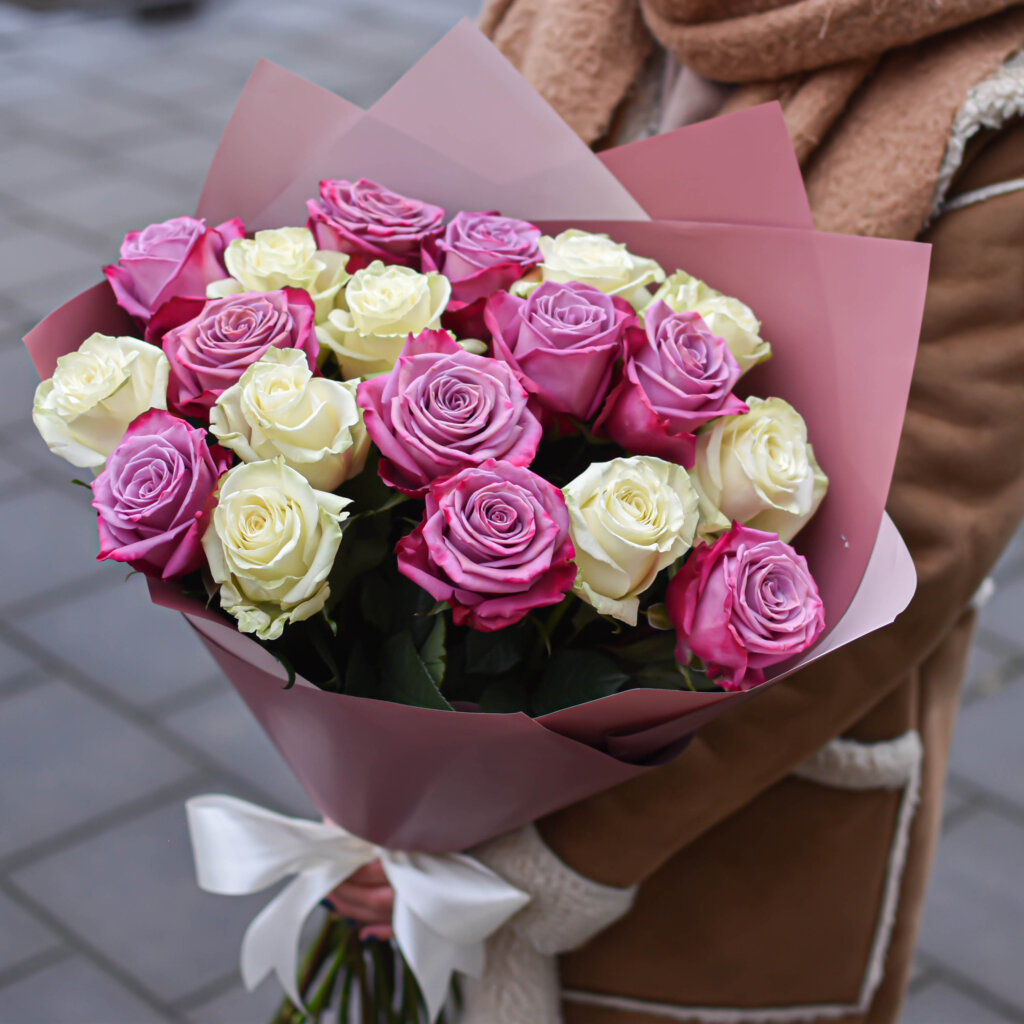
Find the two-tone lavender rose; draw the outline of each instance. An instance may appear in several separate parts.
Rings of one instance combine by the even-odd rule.
[[[624,300],[607,295],[588,284],[544,282],[525,299],[501,291],[488,298],[483,315],[491,336],[494,355],[511,366],[539,408],[549,415],[566,415],[583,421],[593,417],[606,399],[616,361],[623,355],[625,326],[635,322],[632,309]]]
[[[776,535],[737,524],[712,545],[699,545],[669,584],[666,599],[667,611],[677,634],[676,659],[685,665],[695,656],[701,659],[710,678],[727,690],[747,690],[764,682],[766,668],[808,649],[823,632],[825,621],[823,605],[805,559]]]
[[[399,571],[439,600],[451,604],[454,623],[482,631],[500,630],[521,620],[533,609],[558,603],[572,587],[576,574],[573,545],[569,535],[569,516],[561,491],[524,467],[491,460],[431,484],[427,492],[425,514],[420,526],[399,541],[396,551]]]
[[[301,289],[286,288],[277,291],[251,292],[210,300],[180,298],[167,303],[152,320],[147,331],[147,340],[161,346],[169,361],[168,408],[182,415],[207,419],[210,409],[223,391],[237,383],[246,369],[272,347],[298,349],[304,353],[311,369],[315,369],[319,347],[314,330],[314,304],[308,293]]]
[[[224,253],[230,242],[244,237],[244,224],[236,218],[211,228],[206,228],[205,221],[185,216],[147,226],[143,231],[130,232],[125,236],[117,263],[103,268],[120,307],[144,324],[166,302],[177,296],[205,296],[208,284],[225,276]]]
[[[711,333],[699,315],[692,312],[676,313],[660,300],[646,310],[643,330],[630,328],[635,337],[616,383],[595,425],[630,453],[658,456],[689,468],[694,465],[697,429],[713,418],[747,412],[748,406],[731,392],[742,371],[723,340]]]
[[[204,431],[165,411],[154,409],[135,419],[106,462],[105,468],[91,484],[100,542],[99,558],[125,562],[147,575],[172,578],[200,569],[206,562],[201,541],[208,519],[210,500],[219,478],[231,465],[231,453],[216,445],[208,446]]]
[[[541,440],[542,426],[528,408],[528,396],[509,367],[497,360],[468,353],[442,331],[424,331],[408,340],[391,373],[360,383],[357,400],[364,413],[365,428],[381,453],[378,473],[388,485],[411,495],[422,496],[433,481],[489,460],[502,460],[504,465],[525,466],[531,464]]]
[[[334,250],[351,254],[348,270],[354,272],[379,259],[386,263],[399,263],[419,269],[420,251],[423,243],[440,234],[443,226],[444,212],[442,208],[395,192],[369,179],[361,178],[354,182],[342,179],[328,179],[320,182],[319,198],[307,201],[309,216],[307,226],[321,249]]]

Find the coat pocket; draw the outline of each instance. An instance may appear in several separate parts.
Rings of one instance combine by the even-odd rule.
[[[633,913],[563,963],[567,1021],[635,1022],[702,1021],[717,1024],[831,1020],[866,1011],[882,979],[897,909],[913,818],[921,790],[922,743],[914,730],[891,740],[868,744],[837,738],[799,766],[792,775],[678,854],[641,887]]]

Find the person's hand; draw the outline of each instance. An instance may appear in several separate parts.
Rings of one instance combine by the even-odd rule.
[[[359,937],[387,940],[393,937],[392,916],[394,901],[394,893],[379,861],[375,861],[356,872],[329,894],[328,900],[341,915],[360,923]]]

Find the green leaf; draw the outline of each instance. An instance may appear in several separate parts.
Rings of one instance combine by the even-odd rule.
[[[674,650],[676,643],[675,634],[661,633],[660,634],[627,644],[610,646],[607,650],[617,658],[633,663],[642,665],[654,661],[674,660]]]
[[[527,711],[529,706],[529,693],[525,681],[519,678],[505,678],[507,679],[493,681],[483,689],[479,699],[481,711],[498,714],[504,714]]]
[[[530,649],[527,639],[519,629],[507,628],[491,632],[470,631],[466,637],[465,650],[466,672],[470,674],[489,675],[496,675],[506,672],[522,663],[525,659]]]
[[[369,697],[374,698],[379,697],[376,666],[366,655],[363,643],[357,640],[352,646],[347,661],[344,682],[344,691],[348,696]]]
[[[532,706],[535,715],[542,715],[564,708],[575,706],[616,692],[629,682],[629,676],[618,668],[611,658],[596,651],[562,650],[555,653],[549,660],[540,684],[533,695]]]
[[[359,592],[359,605],[363,620],[383,632],[387,632],[391,629],[392,615],[392,599],[391,590],[386,579],[379,572],[370,572],[363,575]]]
[[[377,697],[415,706],[447,710],[452,710],[450,705],[440,692],[431,674],[416,648],[411,633],[407,631],[390,637],[385,641],[381,654],[381,670]]]
[[[440,615],[433,618],[433,625],[426,639],[419,649],[420,656],[436,686],[440,688],[444,679],[446,664],[446,619]]]

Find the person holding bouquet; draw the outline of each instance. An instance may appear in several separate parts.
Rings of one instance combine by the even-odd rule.
[[[946,761],[973,620],[971,600],[1024,514],[1024,437],[1020,411],[1024,376],[1024,124],[1024,68],[1014,57],[1024,43],[1024,7],[1006,0],[872,3],[861,0],[705,4],[692,0],[488,0],[480,17],[483,29],[584,139],[599,148],[767,100],[780,101],[803,170],[817,227],[823,230],[927,241],[933,245],[932,268],[920,347],[888,509],[913,553],[919,580],[916,598],[895,624],[838,651],[700,730],[683,756],[657,770],[551,815],[527,833],[503,837],[477,852],[509,879],[533,883],[534,905],[494,938],[490,984],[470,995],[468,1018],[495,1024],[537,1024],[530,987],[560,985],[568,1024],[657,1024],[664,1021],[797,1021],[892,1022],[899,1019],[939,826]],[[335,896],[339,907],[386,935],[390,905],[386,881],[368,869]],[[549,960],[562,952],[556,979]]]

